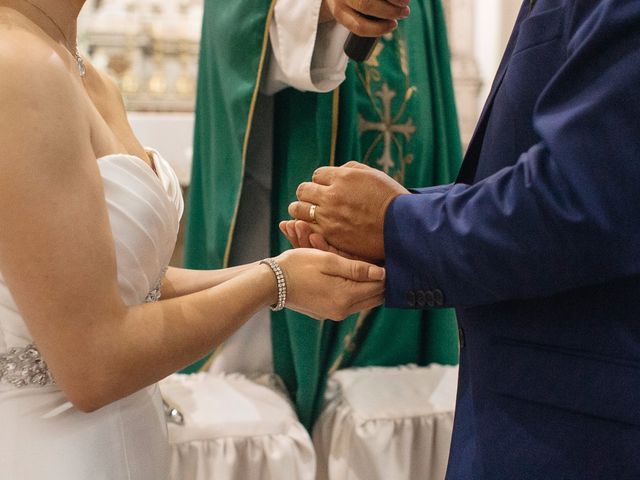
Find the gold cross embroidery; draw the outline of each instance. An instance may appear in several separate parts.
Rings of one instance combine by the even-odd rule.
[[[381,118],[379,122],[373,122],[365,120],[362,116],[359,116],[359,130],[360,134],[369,131],[378,131],[380,133],[369,150],[373,149],[382,139],[384,144],[382,156],[378,159],[377,163],[387,175],[395,165],[391,153],[391,145],[395,140],[397,143],[396,135],[404,135],[406,142],[410,140],[411,136],[415,133],[416,129],[411,118],[404,124],[397,123],[404,110],[403,108],[396,117],[392,117],[391,106],[392,99],[396,96],[396,92],[390,89],[385,81],[380,91],[375,92],[375,95],[381,98],[383,108]]]

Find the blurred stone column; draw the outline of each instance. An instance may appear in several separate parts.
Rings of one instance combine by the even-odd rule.
[[[462,140],[464,149],[466,150],[474,130],[478,115],[478,105],[479,95],[482,83],[475,55],[474,41],[475,35],[475,0],[442,0],[447,22],[451,54],[452,70]]]

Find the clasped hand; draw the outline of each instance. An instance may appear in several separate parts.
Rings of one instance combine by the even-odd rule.
[[[385,272],[383,268],[360,261],[346,259],[334,254],[310,249],[298,249],[285,252],[275,259],[282,266],[286,280],[288,294],[286,307],[316,319],[342,320],[350,314],[375,307],[381,304],[384,298],[384,280]]]
[[[410,193],[407,189],[381,171],[356,162],[350,162],[341,167],[322,167],[315,171],[311,182],[302,183],[297,190],[297,201],[290,204],[289,213],[295,220],[280,222],[280,229],[287,237],[294,247],[310,247],[339,254],[347,258],[354,258],[381,264],[384,260],[384,218],[389,204],[399,195]]]

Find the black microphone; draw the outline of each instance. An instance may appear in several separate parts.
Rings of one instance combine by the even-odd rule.
[[[344,46],[344,51],[347,55],[350,58],[357,62],[364,62],[370,57],[378,41],[379,37],[362,37],[350,32]]]

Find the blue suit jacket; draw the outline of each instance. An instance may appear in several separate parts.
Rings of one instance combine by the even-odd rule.
[[[526,0],[456,184],[398,197],[390,206],[384,223],[387,276],[387,306],[403,308],[458,307],[461,361],[457,410],[447,479],[521,480],[526,479],[640,479],[640,0],[539,0],[531,12]]]

